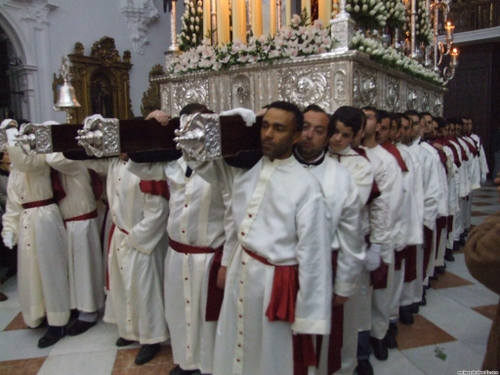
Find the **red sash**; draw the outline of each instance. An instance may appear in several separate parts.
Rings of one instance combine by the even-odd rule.
[[[174,250],[180,253],[189,254],[202,254],[215,253],[214,258],[213,256],[209,272],[208,293],[207,303],[205,311],[205,321],[218,321],[223,301],[224,291],[217,286],[217,280],[218,272],[221,266],[222,255],[223,255],[222,246],[216,249],[209,247],[202,247],[189,245],[181,243],[169,238],[169,246]]]
[[[388,140],[380,145],[395,157],[399,166],[403,172],[407,172],[409,170],[408,169],[400,153],[400,152],[394,144]]]
[[[168,201],[170,197],[169,190],[167,182],[163,180],[159,181],[149,180],[140,180],[140,188],[141,192],[148,194],[160,196],[164,197]]]
[[[83,221],[92,219],[97,217],[98,215],[97,209],[96,209],[93,211],[88,213],[64,220],[64,222],[79,221]]]
[[[295,319],[295,306],[297,294],[299,289],[298,276],[298,267],[294,265],[292,266],[277,266],[272,264],[265,258],[244,248],[243,249],[248,255],[266,265],[275,267],[273,283],[269,305],[266,311],[266,315],[271,322],[280,320],[293,323]],[[317,366],[317,361],[311,334],[295,334],[293,339],[294,375],[307,375],[307,366]]]
[[[27,209],[40,207],[45,206],[56,203],[54,198],[49,198],[51,199],[47,199],[38,201],[29,202],[25,203],[22,204],[23,209]]]

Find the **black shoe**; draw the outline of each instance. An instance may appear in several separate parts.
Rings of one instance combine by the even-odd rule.
[[[7,294],[6,296],[3,292],[0,292],[0,302],[2,302],[8,300]]]
[[[74,336],[79,335],[85,332],[89,329],[96,325],[97,322],[89,322],[78,320],[68,329],[68,332],[67,332],[69,336]]]
[[[445,266],[438,266],[436,267],[435,268],[435,272],[438,274],[443,275],[445,272]]]
[[[444,258],[446,261],[450,261],[450,262],[455,260],[454,256],[453,255],[453,250],[451,249],[446,248]]]
[[[370,360],[358,360],[358,364],[355,370],[357,374],[358,375],[372,375],[374,374],[372,365],[371,364],[369,361]]]
[[[433,275],[429,276],[429,279],[434,281],[437,280],[438,280],[438,276],[436,271],[434,268],[434,272]]]
[[[399,320],[402,324],[409,325],[413,324],[414,320],[413,315],[411,309],[411,305],[406,305],[408,306],[401,306],[399,309]]]
[[[412,314],[419,314],[419,303],[413,303],[411,306],[411,310]]]
[[[135,359],[135,364],[140,365],[144,364],[152,360],[155,356],[160,350],[161,347],[159,343],[155,344],[144,344],[141,348]]]
[[[383,361],[387,360],[388,356],[388,352],[387,347],[384,341],[373,337],[370,337],[370,342],[373,349],[373,353],[376,358],[381,361]]]
[[[169,375],[201,375],[201,374],[200,370],[183,370],[178,364],[176,367],[172,369],[169,373]]]
[[[388,330],[383,340],[385,344],[388,349],[397,349],[398,346],[397,341],[395,335],[394,335]]]
[[[72,309],[70,312],[70,319],[78,319],[79,315],[79,310],[77,309]]]
[[[461,246],[465,246],[466,240],[466,235],[467,234],[463,233],[460,235],[459,244]]]
[[[427,286],[424,286],[423,292],[422,294],[422,298],[420,302],[419,303],[420,306],[426,306],[427,302],[426,304],[426,289],[428,289]]]
[[[66,330],[64,326],[63,327],[49,326],[47,331],[44,336],[41,337],[38,342],[38,347],[41,348],[46,348],[53,345],[66,335]]]
[[[121,347],[127,346],[133,344],[135,341],[125,339],[120,337],[116,342],[116,346]]]
[[[397,323],[393,322],[390,322],[389,325],[388,331],[393,337],[397,336],[398,332],[398,328]]]

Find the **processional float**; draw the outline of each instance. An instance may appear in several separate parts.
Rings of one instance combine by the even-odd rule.
[[[187,2],[183,29],[177,39],[175,24],[175,1],[172,12],[172,41],[166,59],[167,74],[151,79],[151,83],[159,86],[161,108],[172,116],[177,116],[185,105],[197,102],[218,113],[237,107],[243,107],[257,112],[264,106],[276,100],[284,100],[296,103],[302,108],[310,104],[318,104],[331,113],[342,105],[370,106],[396,112],[412,109],[442,115],[445,84],[454,74],[458,63],[456,50],[452,49],[453,27],[449,21],[449,0],[388,0],[375,2],[368,0],[341,0],[295,1],[311,15],[311,4],[317,4],[316,11],[329,31],[327,36],[317,22],[308,25],[298,16],[291,16],[291,1],[271,1],[271,35],[258,38],[262,30],[261,1],[250,1],[247,9],[233,9],[231,20],[223,1],[203,1],[202,13],[190,14],[201,10]],[[238,165],[246,165],[259,155],[259,122],[248,128],[239,116],[195,115],[172,119],[166,128],[155,121],[105,119],[96,115],[85,118],[84,125],[23,125],[17,141],[27,153],[64,152],[68,158],[109,157],[127,152],[133,160],[142,162],[174,159],[180,157],[182,149],[187,157],[201,160],[228,157]],[[385,15],[390,13],[381,4],[388,8],[402,6],[411,21],[405,32]],[[363,12],[365,7],[354,6],[360,1],[367,6],[368,14],[375,13],[369,24],[355,12]],[[179,48],[179,41],[199,41],[188,48]],[[449,59],[449,65],[441,71],[444,56]],[[0,131],[0,149],[7,139]],[[286,26],[278,31],[282,18],[286,19]],[[442,39],[438,34],[440,25],[444,25]],[[331,48],[321,49],[329,44]]]

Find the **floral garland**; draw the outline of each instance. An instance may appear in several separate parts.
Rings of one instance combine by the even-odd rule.
[[[276,60],[323,53],[331,51],[337,42],[330,37],[330,26],[325,28],[320,20],[316,20],[310,25],[307,18],[294,15],[291,20],[291,25],[281,28],[274,37],[264,35],[259,38],[251,37],[246,45],[238,39],[221,46],[212,46],[208,39],[203,40],[201,45],[191,48],[167,63],[167,72],[171,74],[179,74],[205,70],[217,71],[232,66],[260,62],[270,62]]]
[[[405,14],[406,12],[406,8],[404,4],[403,4],[401,0],[385,0],[385,7],[387,11],[387,18],[386,22],[387,26],[395,29],[403,27],[406,20]]]
[[[382,28],[386,26],[387,16],[387,12],[384,1],[370,0],[346,0],[346,11],[349,12],[353,20],[357,23],[358,27],[364,28],[372,30]]]
[[[356,32],[354,37],[352,38],[350,48],[359,50],[368,54],[372,60],[376,61],[382,65],[402,71],[415,77],[435,84],[444,85],[444,81],[437,73],[430,69],[426,68],[415,60],[406,56],[401,52],[391,47],[385,48],[380,41],[366,37],[362,32]]]
[[[185,0],[184,4],[185,6],[185,10],[182,20],[183,24],[181,32],[178,36],[178,46],[181,51],[186,51],[201,44],[203,37],[203,0]]]
[[[425,3],[425,0],[417,0],[416,31],[416,41],[418,44],[423,43],[424,46],[428,46],[431,42],[433,37],[433,31],[431,27],[429,14],[428,14]],[[411,9],[408,9],[406,13],[406,21],[403,27],[403,31],[408,35],[411,31]]]

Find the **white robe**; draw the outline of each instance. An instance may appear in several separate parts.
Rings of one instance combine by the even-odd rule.
[[[223,306],[217,330],[213,375],[271,375],[278,374],[289,375],[293,373],[292,332],[311,334],[327,334],[330,329],[331,300],[332,292],[331,257],[328,210],[319,182],[292,157],[286,159],[271,161],[264,156],[252,169],[246,170],[229,167],[223,160],[202,164],[198,173],[218,188],[231,193],[231,205],[228,213],[234,222],[228,235],[238,239],[236,249],[224,254],[223,262],[229,263],[227,274]],[[275,267],[266,265],[246,253],[243,247],[267,259],[271,264],[289,266],[298,265],[298,276],[300,288],[297,295],[294,320],[292,324],[282,321],[270,322],[265,314],[270,300]],[[230,239],[226,244],[235,244]]]
[[[108,257],[109,291],[107,295],[104,321],[117,324],[120,337],[146,344],[159,343],[169,338],[164,314],[163,291],[163,272],[165,253],[167,248],[166,225],[168,214],[168,201],[162,196],[143,193],[140,189],[140,179],[126,169],[126,162],[115,158],[92,161],[85,161],[85,165],[101,174],[107,174],[107,192],[110,212],[115,226],[111,240]]]
[[[2,235],[7,232],[14,233],[18,246],[18,282],[19,302],[24,322],[30,327],[38,326],[46,314],[49,325],[62,326],[67,324],[70,314],[70,294],[68,282],[68,261],[66,247],[66,234],[58,206],[54,204],[24,210],[21,204],[49,199],[53,198],[53,192],[50,174],[50,166],[46,163],[44,155],[25,155],[20,147],[8,147],[12,169],[8,182],[8,194],[6,212],[3,216],[3,226]]]
[[[103,273],[99,271],[103,268],[99,221],[97,216],[91,219],[66,222],[70,293],[71,301],[71,308],[90,313],[95,312],[104,305],[104,282]],[[89,172],[82,162],[67,159],[60,153],[46,154],[46,159],[49,165],[57,171],[66,196],[58,203],[63,219],[66,220],[90,213],[96,210],[96,202],[92,188]]]
[[[185,370],[200,369],[202,373],[212,373],[216,326],[217,321],[204,321],[208,296],[208,277],[214,254],[183,254],[169,248],[165,264],[165,313],[170,332],[174,362]],[[224,221],[225,207],[221,191],[212,187],[195,172],[190,177],[186,177],[186,163],[182,158],[168,163],[140,164],[129,161],[126,168],[144,180],[168,180],[170,192],[169,209],[170,213],[167,224],[167,233],[175,241],[192,246],[218,248],[224,243]]]

